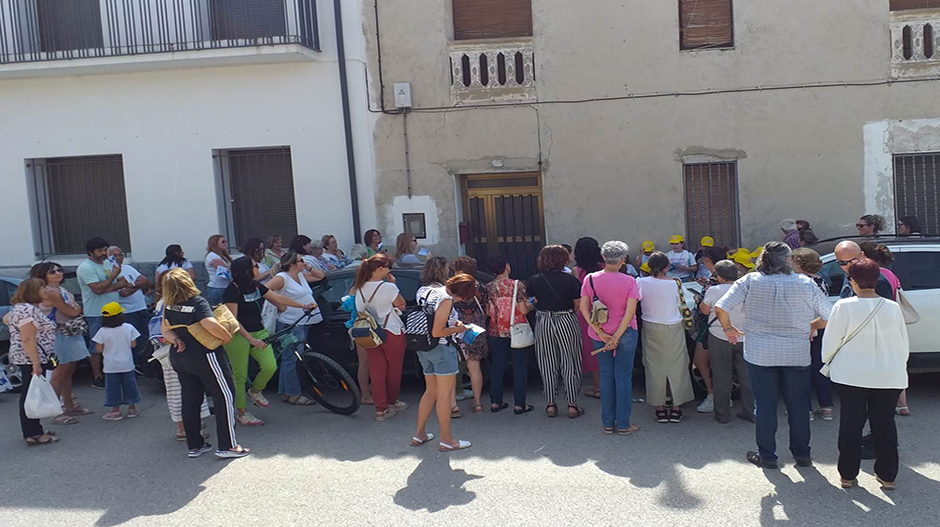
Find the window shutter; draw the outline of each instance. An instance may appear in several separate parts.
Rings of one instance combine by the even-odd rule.
[[[102,30],[99,0],[37,0],[36,8],[38,13],[40,43],[42,52],[51,52],[99,48],[103,47],[103,34]]]
[[[915,216],[920,222],[924,234],[935,234],[940,233],[940,205],[938,189],[940,185],[940,153],[929,153],[925,154],[907,154],[894,156],[894,176],[896,219],[906,216]]]
[[[687,247],[697,247],[700,239],[706,235],[714,238],[717,246],[737,247],[739,240],[739,209],[737,183],[736,162],[685,164],[684,169],[687,234]]]
[[[286,35],[286,17],[284,0],[212,0],[213,39],[217,40],[236,39],[248,39]]]
[[[692,49],[714,47],[733,47],[733,19],[732,0],[679,0],[680,42],[680,49]]]
[[[453,0],[452,6],[455,40],[487,39],[532,36],[532,15],[531,0]]]
[[[940,0],[890,0],[890,11],[899,11],[915,9],[940,8]]]
[[[232,150],[227,153],[231,184],[232,209],[235,225],[235,239],[238,245],[253,237],[265,240],[272,235],[279,235],[286,241],[298,234],[290,147],[281,148],[242,150]]]

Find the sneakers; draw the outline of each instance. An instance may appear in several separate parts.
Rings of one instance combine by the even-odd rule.
[[[809,413],[809,420],[810,422],[814,422],[815,420],[815,412],[811,410]]]
[[[809,467],[813,466],[812,457],[795,457],[796,465],[800,467]]]
[[[257,418],[247,412],[243,413],[245,414],[236,417],[238,424],[246,426],[260,426],[264,424],[264,421]]]
[[[93,380],[92,385],[94,388],[101,389],[105,389],[105,382],[103,377],[98,377]]]
[[[261,392],[254,392],[253,390],[249,389],[246,394],[247,398],[253,402],[257,406],[261,408],[269,408],[269,401],[265,398]]]
[[[240,447],[235,447],[241,450],[218,450],[214,453],[216,457],[222,459],[241,458],[250,455],[251,451],[249,449]]]
[[[707,396],[697,408],[697,412],[702,413],[714,413],[714,398],[713,394],[708,394]]]
[[[189,458],[196,458],[200,456],[204,453],[208,452],[212,450],[212,445],[208,443],[204,443],[204,445],[196,449],[189,450],[188,455]]]
[[[456,400],[461,401],[471,399],[473,398],[473,392],[470,390],[464,389],[456,393]]]
[[[830,407],[820,407],[817,412],[824,421],[833,421],[833,409]]]

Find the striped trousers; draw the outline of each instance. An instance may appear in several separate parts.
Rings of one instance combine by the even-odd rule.
[[[178,375],[170,363],[169,354],[159,361],[162,367],[165,386],[167,406],[173,423],[178,423],[182,422],[182,404],[181,387]],[[205,397],[204,396],[200,412],[202,418],[208,418],[211,414]]]
[[[581,353],[581,336],[579,324],[573,311],[550,312],[546,311],[536,312],[535,345],[536,356],[544,388],[547,403],[553,404],[558,390],[559,377],[563,386],[568,404],[575,405],[580,391],[582,370]]]

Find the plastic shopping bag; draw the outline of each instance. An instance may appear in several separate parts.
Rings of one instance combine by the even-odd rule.
[[[265,300],[261,314],[264,327],[267,331],[269,335],[273,335],[275,333],[278,311],[277,306],[268,301]]]
[[[38,419],[55,417],[61,414],[63,410],[58,397],[46,376],[32,376],[24,405],[24,409],[27,417],[31,419]]]

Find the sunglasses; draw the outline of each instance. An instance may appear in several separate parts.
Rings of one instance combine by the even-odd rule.
[[[855,226],[859,229],[864,228],[870,226],[869,224],[861,223],[856,223]]]
[[[62,274],[64,270],[60,269],[52,269],[47,272],[47,274]]]
[[[836,260],[836,263],[841,266],[846,266],[857,260],[858,260],[859,256],[849,260]]]

